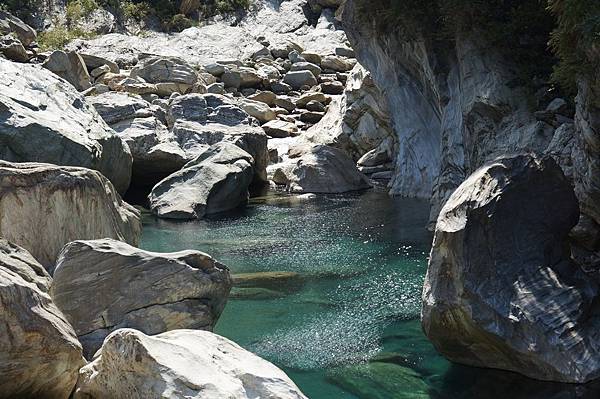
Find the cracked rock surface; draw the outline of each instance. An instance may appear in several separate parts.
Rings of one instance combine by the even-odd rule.
[[[72,324],[84,348],[84,355],[90,358],[101,345],[105,337],[113,331],[125,327],[135,328],[147,334],[156,334],[166,331],[185,328],[212,330],[225,305],[231,285],[231,280],[228,269],[207,254],[191,250],[172,253],[155,253],[142,250],[112,239],[75,241],[66,245],[59,257],[53,278],[52,295],[55,302]]]

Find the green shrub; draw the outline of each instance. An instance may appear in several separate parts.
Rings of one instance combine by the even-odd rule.
[[[197,25],[197,22],[196,22],[182,14],[176,14],[169,20],[163,22],[163,28],[167,31],[179,32],[190,27]]]
[[[71,0],[67,2],[66,13],[67,20],[69,24],[73,24],[80,20],[80,19],[88,17],[91,13],[100,7],[95,0]]]
[[[69,29],[66,27],[59,26],[49,30],[38,33],[38,44],[43,51],[63,49],[70,41],[78,38],[87,39],[95,37],[95,34],[78,29]]]
[[[596,0],[548,0],[548,9],[557,17],[557,25],[551,35],[550,45],[555,53],[559,58],[559,62],[555,65],[552,78],[567,91],[573,95],[577,91],[576,82],[579,75],[592,75],[599,67],[600,60],[590,59],[587,52],[593,46],[600,45],[600,1]]]

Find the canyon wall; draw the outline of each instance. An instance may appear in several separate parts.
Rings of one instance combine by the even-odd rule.
[[[552,140],[559,123],[534,116],[537,108],[548,105],[536,101],[527,82],[518,81],[518,66],[483,39],[484,35],[476,31],[456,33],[444,42],[426,39],[416,32],[414,37],[407,38],[403,29],[377,22],[374,14],[364,14],[364,0],[349,0],[337,12],[360,63],[370,71],[388,102],[392,121],[398,140],[398,151],[390,194],[431,199],[432,207],[430,222],[434,222],[444,201],[466,177],[485,162],[500,155],[526,151],[544,153]],[[560,116],[561,121],[570,122],[569,118]]]

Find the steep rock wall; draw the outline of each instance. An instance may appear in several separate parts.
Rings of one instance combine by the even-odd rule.
[[[401,30],[377,24],[373,16],[364,14],[364,0],[348,0],[337,12],[359,61],[370,71],[388,103],[394,130],[398,139],[398,149],[391,194],[432,199],[431,222],[435,221],[441,206],[458,185],[473,171],[487,161],[503,154],[525,151],[544,152],[552,139],[555,128],[544,122],[536,120],[528,100],[528,90],[516,83],[515,65],[482,40],[478,33],[460,34],[440,44],[418,36],[408,39],[401,34]]]

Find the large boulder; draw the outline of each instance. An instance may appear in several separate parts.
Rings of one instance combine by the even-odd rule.
[[[183,150],[187,159],[192,160],[202,153],[209,147],[223,141],[235,144],[251,155],[254,160],[254,182],[260,184],[267,181],[266,167],[268,163],[267,136],[261,128],[253,125],[257,122],[247,113],[225,96],[213,94],[187,94],[176,98],[171,102],[168,112],[167,118],[176,140]]]
[[[290,191],[297,192],[328,193],[341,193],[366,189],[371,187],[366,176],[359,171],[353,161],[342,151],[333,147],[322,145],[308,145],[304,144],[292,149],[294,157],[281,164],[274,165],[269,168],[277,173],[285,175],[285,181]]]
[[[497,159],[477,170],[452,194],[439,215],[423,293],[422,324],[425,332],[439,352],[451,360],[463,364],[509,370],[537,379],[576,383],[582,383],[600,377],[600,350],[598,346],[598,284],[571,260],[567,234],[578,223],[579,213],[578,203],[570,183],[551,157],[539,158],[528,154]]]
[[[141,228],[138,211],[123,201],[109,181],[97,171],[75,167],[62,167],[50,164],[30,163],[11,163],[0,160],[0,235],[30,251],[35,258],[47,268],[52,267],[61,249],[66,243],[79,239],[91,239],[109,237],[128,242],[134,245],[138,244]]]
[[[102,239],[90,241],[75,241],[66,245],[59,256],[53,275],[52,298],[73,326],[84,349],[84,353],[89,359],[100,347],[105,337],[119,328],[130,327],[152,335],[171,330],[184,328],[212,330],[225,305],[231,285],[231,278],[227,268],[208,255],[197,251],[184,251],[173,253],[155,253],[142,250],[112,239]]]
[[[42,266],[25,250],[3,239],[0,239],[0,397],[7,398],[35,397],[54,399],[68,399],[77,381],[78,371],[85,363],[82,354],[82,349],[72,328],[58,308],[53,303],[48,293],[51,283],[51,279]]]
[[[11,33],[15,34],[19,41],[25,46],[29,46],[34,43],[37,39],[37,35],[34,29],[28,25],[18,18],[6,12],[0,10],[0,35],[5,35]]]
[[[0,59],[0,73],[4,78],[0,80],[0,159],[15,162],[45,162],[61,165],[80,166],[98,170],[111,181],[120,193],[124,193],[129,185],[131,176],[132,156],[127,146],[102,119],[98,114],[75,89],[52,73],[36,65],[18,64]]]
[[[150,207],[153,213],[160,217],[176,219],[200,219],[207,215],[218,213],[233,209],[245,204],[250,196],[248,190],[253,178],[253,167],[254,161],[251,155],[234,144],[222,142],[209,148],[194,160],[185,165],[183,169],[167,177],[155,186],[149,196]]]
[[[81,369],[74,399],[99,399],[109,397],[115,399],[142,399],[151,398],[178,399],[191,398],[214,399],[259,399],[307,399],[285,373],[269,362],[247,351],[231,341],[207,331],[181,330],[170,331],[154,336],[149,336],[132,329],[120,329],[108,336],[93,362]]]
[[[173,90],[183,94],[188,91],[198,80],[198,76],[195,70],[182,59],[175,57],[163,57],[148,55],[143,55],[140,59],[139,63],[131,70],[131,77],[139,77],[150,83],[158,84],[167,83],[173,84]]]
[[[79,91],[83,91],[89,89],[91,86],[91,79],[84,61],[79,54],[73,51],[67,53],[63,51],[56,50],[45,60],[42,66],[69,82]]]

